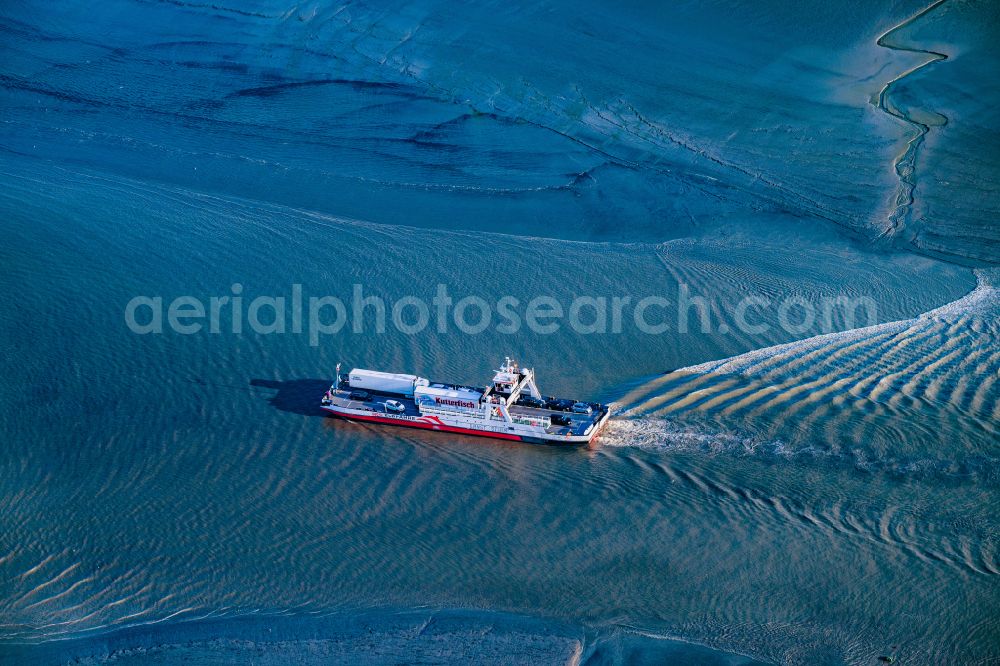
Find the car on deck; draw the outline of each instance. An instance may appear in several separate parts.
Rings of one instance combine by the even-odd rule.
[[[531,396],[520,396],[516,402],[517,405],[534,408],[543,408],[547,405],[545,401]]]

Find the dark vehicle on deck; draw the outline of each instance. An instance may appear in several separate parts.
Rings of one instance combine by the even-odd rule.
[[[546,404],[544,400],[530,396],[520,396],[516,402],[516,404],[527,407],[536,408],[545,408]]]

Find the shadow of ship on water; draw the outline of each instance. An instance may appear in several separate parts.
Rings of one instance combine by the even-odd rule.
[[[307,416],[324,416],[325,414],[320,407],[320,401],[324,393],[330,386],[330,379],[300,379],[283,381],[264,379],[251,379],[250,386],[257,388],[265,388],[275,392],[268,398],[271,405],[279,410]]]

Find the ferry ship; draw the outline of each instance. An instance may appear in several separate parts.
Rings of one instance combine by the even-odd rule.
[[[491,384],[486,388],[434,382],[415,375],[390,373],[356,368],[342,375],[337,364],[337,379],[321,399],[321,408],[330,414],[350,420],[393,425],[535,443],[570,444],[587,444],[597,437],[609,418],[609,405],[542,396],[536,384],[533,369],[521,368],[509,356],[495,373]]]

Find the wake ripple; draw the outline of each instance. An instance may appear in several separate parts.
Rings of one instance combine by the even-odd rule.
[[[619,403],[623,419],[608,430],[607,444],[654,448],[740,452],[768,452],[786,455],[808,453],[851,457],[859,467],[906,473],[978,474],[996,480],[999,467],[997,422],[1000,417],[1000,332],[997,321],[1000,305],[996,271],[977,270],[978,287],[965,297],[912,319],[819,336],[681,369],[656,378],[629,392]]]

